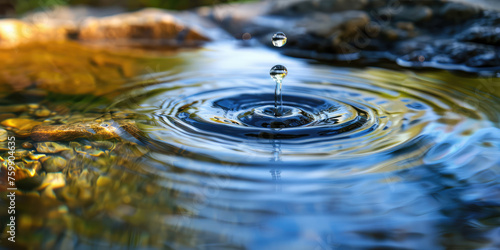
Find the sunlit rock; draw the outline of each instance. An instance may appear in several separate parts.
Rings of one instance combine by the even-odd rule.
[[[130,136],[130,133],[138,133],[139,130],[136,126],[134,122],[128,121],[115,122],[113,121],[106,121],[102,122],[84,122],[61,125],[41,125],[34,128],[31,132],[31,138],[36,141],[71,141],[79,138],[83,138],[97,140],[105,140],[117,138],[128,135]]]
[[[38,125],[43,124],[41,122],[32,120],[31,119],[17,118],[11,118],[13,119],[8,119],[3,121],[0,123],[2,126],[12,128],[21,131],[31,131],[32,128]]]
[[[1,129],[0,127],[0,142],[3,142],[7,140],[8,138],[8,134],[6,130],[5,129]]]
[[[80,28],[78,38],[85,41],[106,40],[131,39],[172,39],[185,42],[204,41],[210,40],[199,31],[194,29],[188,25],[183,23],[173,15],[163,11],[152,9],[145,9],[147,10],[101,18],[95,18],[89,17],[83,23]]]

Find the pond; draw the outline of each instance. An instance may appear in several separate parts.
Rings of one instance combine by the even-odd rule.
[[[346,62],[340,66],[284,56],[275,49],[258,46],[245,46],[246,42],[211,42],[198,49],[163,51],[96,49],[68,43],[47,47],[41,45],[19,49],[20,57],[4,55],[9,61],[2,77],[16,76],[15,83],[26,77],[37,79],[38,85],[15,88],[5,83],[0,116],[2,127],[16,137],[16,172],[24,178],[16,180],[17,246],[36,249],[85,249],[89,248],[134,249],[491,249],[499,248],[500,200],[500,174],[499,79],[439,70],[413,70],[395,67],[356,67]],[[275,83],[268,74],[273,65],[285,65],[288,71],[282,86],[284,113],[279,119],[273,116]],[[10,154],[6,141],[1,143],[4,169]],[[2,207],[2,223],[8,224],[9,214]],[[44,74],[55,68],[60,76]],[[64,87],[68,81],[74,81],[73,88]],[[9,204],[2,194],[3,206]]]

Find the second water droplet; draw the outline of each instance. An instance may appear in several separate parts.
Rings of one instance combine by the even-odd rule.
[[[281,47],[285,45],[287,41],[287,39],[286,35],[282,32],[276,32],[272,37],[272,42],[275,47]]]

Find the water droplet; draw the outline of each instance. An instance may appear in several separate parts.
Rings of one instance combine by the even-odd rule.
[[[285,78],[287,74],[287,70],[285,66],[280,65],[276,65],[270,69],[270,75],[275,81],[279,80],[280,81],[284,78]]]
[[[276,32],[272,37],[272,42],[275,47],[281,47],[285,45],[287,41],[287,39],[286,35],[282,32]]]

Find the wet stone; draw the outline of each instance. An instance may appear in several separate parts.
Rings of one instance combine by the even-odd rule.
[[[479,14],[480,10],[477,7],[470,5],[459,3],[449,3],[445,5],[441,9],[440,13],[444,18],[450,21],[453,21],[458,22],[463,20],[467,20]]]
[[[25,149],[29,149],[33,148],[33,144],[29,142],[23,142],[21,146]]]
[[[38,160],[46,156],[45,154],[35,154],[31,153],[27,156],[32,160]]]
[[[66,161],[63,157],[57,156],[53,156],[55,157],[49,157],[43,158],[41,159],[43,167],[46,172],[60,172],[65,168],[67,164],[67,159]]]
[[[34,115],[38,117],[47,117],[51,115],[51,111],[47,109],[39,109],[34,111]]]
[[[33,176],[40,173],[42,166],[40,162],[36,160],[33,160],[23,159],[24,164],[25,162],[25,167],[32,175]]]
[[[58,153],[66,150],[70,150],[71,149],[66,146],[55,142],[44,142],[40,143],[37,143],[36,142],[35,147],[38,153]]]
[[[135,125],[133,122],[125,121],[119,123],[114,121],[104,122],[97,122],[91,121],[89,122],[80,122],[62,125],[41,125],[34,128],[31,132],[31,138],[36,141],[70,141],[81,138],[96,140],[105,140],[119,138],[125,132],[131,129],[134,129]]]
[[[16,187],[21,190],[26,191],[34,190],[38,188],[42,183],[44,181],[44,177],[39,175],[37,176],[29,177],[16,181]]]
[[[94,141],[90,143],[92,144],[91,145],[95,147],[107,150],[110,150],[114,148],[116,144],[110,141]]]
[[[28,156],[29,155],[29,151],[22,149],[16,149],[14,154],[13,154],[17,161],[18,160],[19,160],[23,158]]]
[[[9,151],[8,142],[4,141],[5,142],[0,142],[0,151]]]
[[[384,16],[392,16],[395,21],[403,21],[415,23],[421,22],[427,20],[431,18],[433,14],[432,9],[426,6],[403,6],[400,8],[395,9],[391,8],[383,9],[378,13]]]
[[[8,133],[5,129],[1,129],[0,127],[0,142],[2,142],[7,141],[8,137]]]
[[[461,33],[457,36],[458,39],[462,41],[472,42],[484,44],[500,46],[500,27],[483,27],[475,26],[477,27],[472,27]]]
[[[31,131],[32,128],[36,126],[41,124],[43,122],[35,121],[30,119],[20,118],[11,118],[13,119],[8,119],[1,122],[0,124],[4,126],[4,127],[8,127],[16,129],[19,131]]]
[[[42,188],[50,189],[54,189],[58,188],[63,187],[66,185],[66,182],[63,174],[61,173],[48,173],[39,188],[40,189],[44,189]]]

